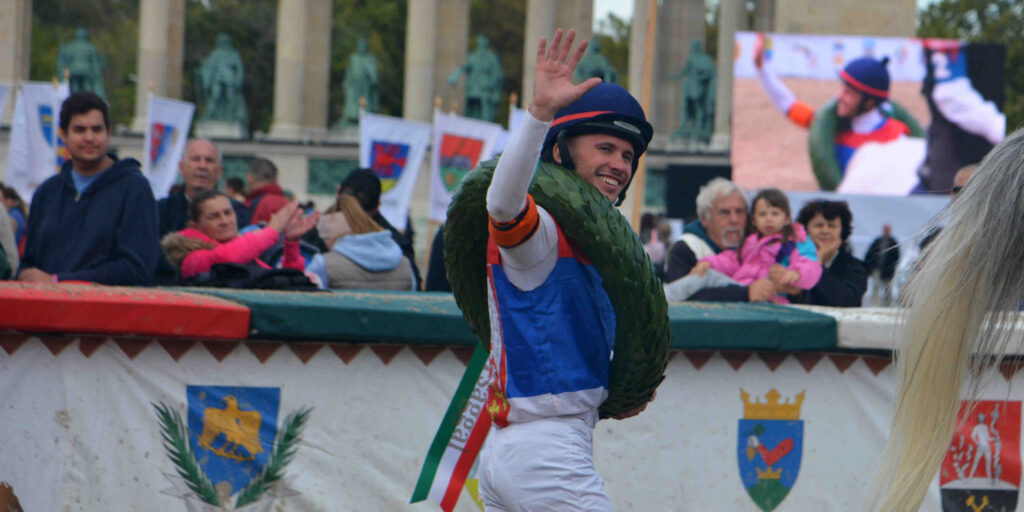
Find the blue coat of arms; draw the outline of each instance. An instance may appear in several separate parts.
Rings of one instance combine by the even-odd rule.
[[[750,402],[750,395],[741,389],[741,394],[744,404],[744,418],[739,420],[738,432],[737,457],[741,480],[749,495],[761,510],[768,512],[774,510],[785,498],[796,482],[802,457],[803,421],[799,419],[801,405],[804,398],[804,392],[799,393],[791,404],[788,399],[783,403],[779,402],[781,395],[773,388],[765,396],[764,403],[759,399]]]

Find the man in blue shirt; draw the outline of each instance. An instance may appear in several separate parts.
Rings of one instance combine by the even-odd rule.
[[[158,226],[156,204],[148,182],[139,171],[140,163],[133,159],[118,160],[116,156],[107,152],[110,134],[108,106],[97,94],[83,91],[73,94],[63,103],[60,114],[60,135],[69,149],[70,157],[58,175],[49,178],[36,190],[31,203],[26,249],[17,278],[22,281],[41,282],[84,281],[113,285],[146,285],[152,282],[159,255]]]

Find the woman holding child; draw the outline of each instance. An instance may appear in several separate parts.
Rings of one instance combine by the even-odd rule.
[[[816,246],[818,259],[823,268],[821,278],[813,288],[806,290],[784,285],[776,285],[782,293],[788,294],[790,301],[799,304],[817,305],[837,307],[860,307],[867,285],[868,269],[863,262],[852,255],[849,248],[848,240],[852,232],[852,215],[846,202],[840,201],[816,200],[806,204],[798,214],[797,222],[805,226],[809,236]],[[779,268],[769,272],[770,277],[779,272]]]
[[[815,246],[811,243],[803,226],[792,222],[788,200],[784,193],[776,189],[769,188],[759,191],[752,201],[753,210],[747,226],[747,235],[739,251],[728,250],[703,258],[694,266],[689,275],[665,286],[666,298],[670,301],[685,300],[703,288],[727,286],[731,284],[748,285],[756,280],[771,277],[777,288],[787,286],[800,290],[808,290],[816,285],[822,273],[822,267],[817,261]],[[789,303],[787,296],[779,294],[770,300],[776,303]]]

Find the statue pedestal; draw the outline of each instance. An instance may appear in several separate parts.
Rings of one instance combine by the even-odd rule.
[[[328,134],[327,139],[329,142],[344,143],[359,143],[359,126],[346,126],[340,127],[336,125],[332,127]]]
[[[198,138],[219,139],[247,139],[248,135],[246,130],[242,124],[236,122],[218,121],[200,121],[196,123],[195,133]]]
[[[726,133],[724,137],[719,134],[714,134],[709,142],[705,143],[696,139],[670,135],[656,135],[651,145],[652,149],[671,154],[723,154],[728,155],[730,148],[730,138]]]

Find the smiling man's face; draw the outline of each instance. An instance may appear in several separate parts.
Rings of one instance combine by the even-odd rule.
[[[567,143],[577,173],[586,181],[594,186],[613,203],[617,200],[619,195],[629,182],[633,170],[634,149],[631,143],[615,136],[603,134],[586,134],[571,138]],[[553,155],[556,161],[561,162],[561,157],[557,144],[553,149]]]

